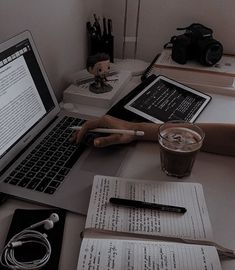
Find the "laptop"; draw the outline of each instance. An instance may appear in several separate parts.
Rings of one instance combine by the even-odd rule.
[[[69,126],[82,125],[85,120],[68,116],[61,111],[55,95],[53,91],[32,37],[30,31],[25,31],[0,45],[0,192],[8,194],[22,199],[57,207],[81,214],[87,213],[92,183],[95,174],[110,175],[117,175],[125,159],[127,152],[127,147],[116,146],[102,149],[89,148],[84,142],[77,146],[69,141],[72,131]]]

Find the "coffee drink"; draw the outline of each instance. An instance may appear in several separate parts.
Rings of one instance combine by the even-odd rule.
[[[167,174],[171,176],[182,177],[190,175],[197,153],[201,147],[204,137],[204,133],[199,127],[191,123],[174,121],[172,122],[168,122],[159,127],[159,131],[158,138],[160,147],[160,151],[161,165],[163,171]]]

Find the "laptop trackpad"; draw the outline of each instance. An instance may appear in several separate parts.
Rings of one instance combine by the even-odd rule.
[[[107,175],[116,175],[123,162],[124,162],[129,149],[129,147],[120,145],[119,145],[112,146],[104,148],[93,148],[90,152],[81,166],[81,169],[84,170],[92,172],[96,174]]]

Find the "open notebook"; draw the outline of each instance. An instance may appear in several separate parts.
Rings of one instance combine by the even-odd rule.
[[[135,180],[115,177],[101,176],[95,176],[90,201],[79,260],[77,269],[89,269],[88,266],[99,267],[104,270],[111,269],[106,266],[111,264],[115,265],[112,269],[149,269],[140,266],[141,265],[149,264],[150,269],[214,269],[221,269],[218,254],[224,256],[235,257],[233,251],[222,247],[214,243],[212,229],[204,196],[202,185],[197,183],[175,182],[166,182]],[[184,207],[188,210],[183,214],[159,211],[150,209],[140,208],[125,207],[109,203],[110,197],[123,198]],[[156,265],[162,265],[166,264],[163,268],[158,268]],[[130,268],[125,268],[129,260]],[[175,264],[175,268],[167,268],[166,265],[173,267]],[[150,266],[155,264],[155,268]]]

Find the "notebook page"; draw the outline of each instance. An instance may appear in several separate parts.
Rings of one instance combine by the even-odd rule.
[[[124,232],[129,232],[138,234],[160,235],[177,237],[198,240],[213,240],[212,229],[201,184],[196,183],[172,182],[145,181],[103,176],[95,176],[92,191],[86,223],[86,228],[91,228]],[[181,206],[186,208],[188,211],[184,214],[173,213],[147,209],[139,208],[132,208],[114,205],[109,203],[109,197],[117,197],[171,205]]]
[[[77,269],[82,270],[96,269],[109,270],[150,270],[159,270],[157,269],[166,270],[221,270],[219,259],[216,249],[210,246],[204,246],[181,244],[158,242],[152,242],[121,240],[111,240],[85,238],[82,243]]]

